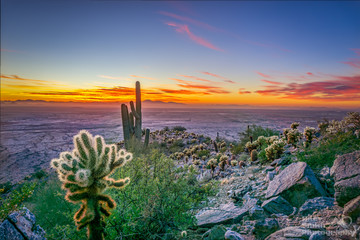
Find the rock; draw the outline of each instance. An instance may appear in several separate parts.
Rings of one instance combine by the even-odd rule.
[[[0,239],[3,240],[24,240],[24,238],[17,230],[14,226],[14,225],[9,222],[8,220],[5,220],[1,223],[0,228]]]
[[[257,221],[255,225],[255,227],[254,234],[255,234],[257,239],[264,239],[269,235],[273,233],[279,229],[279,224],[277,220],[270,218],[268,218],[261,221]]]
[[[358,196],[358,197],[352,200],[346,204],[345,203],[344,210],[343,214],[346,216],[350,216],[354,222],[359,216],[360,218],[360,196]]]
[[[252,190],[252,186],[250,185],[245,185],[240,188],[236,189],[237,190],[232,191],[230,197],[236,201],[240,201],[242,200],[244,195]]]
[[[285,164],[289,163],[290,159],[286,157],[282,157],[277,159],[276,158],[273,162],[272,161],[270,165],[272,166],[276,166],[287,165]]]
[[[28,209],[24,207],[24,208],[18,211],[16,211],[10,214],[7,218],[8,221],[18,230],[21,235],[25,237],[25,239],[36,240],[44,240],[45,238],[45,232],[41,227],[37,225],[35,227],[36,220],[35,216]]]
[[[271,166],[267,166],[264,170],[264,172],[269,172],[275,170],[275,168]]]
[[[267,173],[265,180],[269,182],[273,180],[276,174],[276,171],[271,171]]]
[[[321,219],[322,218],[316,217],[307,217],[309,218],[304,218],[301,222],[301,227],[303,227],[311,230],[315,230],[319,231],[320,230],[324,231],[324,224],[322,224]]]
[[[324,209],[328,207],[330,208],[334,206],[334,202],[335,200],[334,198],[324,197],[318,197],[308,200],[300,207],[299,212],[301,215],[306,216],[312,214],[315,210],[319,210]]]
[[[325,233],[323,232],[315,232],[310,236],[309,240],[326,240],[327,238]]]
[[[278,214],[280,213],[285,215],[289,215],[293,213],[293,208],[290,204],[290,203],[280,196],[277,196],[263,202],[262,207],[264,209],[271,214],[274,213],[274,214]]]
[[[335,189],[335,198],[337,202],[340,206],[344,206],[346,203],[360,195],[360,151],[355,151],[355,152],[347,154],[337,157],[332,167],[330,172],[335,181],[334,187]]]
[[[257,205],[253,206],[255,207],[250,208],[249,213],[250,218],[254,220],[264,218],[265,216],[264,209],[261,207]]]
[[[242,235],[234,231],[229,230],[227,231],[226,231],[225,235],[225,239],[228,240],[246,240],[241,236]]]
[[[331,176],[330,171],[331,173],[331,171],[330,167],[325,167],[321,169],[319,173],[320,176],[326,179],[330,178]]]
[[[243,217],[249,214],[249,210],[257,204],[258,200],[251,198],[246,201],[242,207],[237,206],[232,202],[227,204],[223,204],[216,208],[212,208],[208,210],[203,211],[196,215],[197,221],[197,225],[200,227],[211,227],[218,224],[239,223]]]
[[[309,239],[310,237],[313,233],[314,232],[310,230],[302,227],[287,227],[285,228],[280,230],[272,234],[265,239],[268,240],[280,240],[301,239]]]
[[[226,228],[224,226],[220,225],[217,225],[215,226],[203,234],[202,239],[205,240],[223,240],[226,232]]]
[[[291,204],[296,207],[300,207],[307,199],[312,198],[319,196],[326,196],[326,193],[319,182],[316,178],[313,172],[309,166],[304,162],[297,162],[293,163],[286,168],[271,181],[266,192],[266,198],[271,198],[275,196],[281,195],[285,199]]]

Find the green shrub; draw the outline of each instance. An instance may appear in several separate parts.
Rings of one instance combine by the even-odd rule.
[[[197,153],[199,157],[200,158],[205,157],[203,156],[208,157],[210,156],[210,151],[208,150],[204,150],[206,149],[198,151],[198,153]]]
[[[196,172],[194,168],[175,170],[174,162],[170,159],[156,150],[152,150],[150,154],[135,157],[131,164],[127,165],[115,173],[116,178],[121,178],[128,175],[132,181],[122,192],[109,190],[109,194],[114,198],[118,205],[117,209],[112,214],[108,222],[107,234],[109,239],[115,239],[115,237],[129,239],[150,239],[173,238],[180,229],[186,229],[195,224],[194,212],[201,202],[205,200],[210,191],[197,183],[196,178]]]
[[[255,140],[258,139],[259,136],[270,137],[270,136],[279,135],[280,133],[279,131],[268,128],[264,128],[260,126],[254,125],[249,125],[247,129],[243,132],[239,133],[240,141],[240,143],[243,147],[249,140],[250,142],[250,136],[252,136],[254,141]]]
[[[325,166],[332,167],[333,163],[336,158],[336,155],[340,155],[358,150],[360,150],[360,139],[356,138],[352,132],[342,133],[344,132],[340,132],[330,137],[321,139],[317,146],[312,146],[312,145],[308,148],[304,149],[304,151],[297,154],[298,160],[308,163],[310,167],[314,169],[318,168],[319,169]]]
[[[172,129],[172,130],[177,131],[183,131],[181,132],[186,131],[186,128],[182,126],[174,126]]]
[[[0,222],[4,220],[7,217],[9,213],[20,208],[22,203],[33,194],[33,192],[36,186],[36,182],[25,182],[25,183],[16,187],[15,188],[15,189],[8,193],[8,195],[4,198],[0,196]]]
[[[64,198],[66,191],[61,189],[61,185],[54,173],[52,174],[47,181],[40,183],[32,195],[24,205],[36,216],[37,222],[45,231],[47,239],[72,239],[76,240],[81,239],[86,239],[86,230],[77,231],[73,218],[74,215],[80,206],[80,204],[72,204],[66,201]]]
[[[230,151],[233,155],[237,155],[244,151],[244,146],[239,143],[233,143],[233,145],[231,149],[230,150]]]

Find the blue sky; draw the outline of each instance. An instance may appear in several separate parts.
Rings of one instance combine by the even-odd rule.
[[[360,96],[350,89],[360,89],[359,83],[360,15],[360,2],[324,2],[298,1],[280,2],[242,1],[154,2],[108,1],[31,1],[2,0],[1,5],[1,68],[3,84],[2,100],[28,99],[63,100],[73,99],[74,94],[55,94],[61,92],[80,92],[102,88],[132,88],[135,80],[141,80],[144,89],[149,89],[149,99],[168,101],[172,96],[174,101],[193,103],[212,103],[216,102],[241,104],[254,102],[260,104],[292,104],[296,105],[349,106],[359,105]],[[52,93],[47,92],[44,86],[33,86],[35,82],[22,80],[23,89],[15,84],[22,79],[47,81]],[[309,92],[312,86],[326,87],[322,90]],[[188,91],[170,94],[163,89]],[[349,82],[343,77],[355,77]],[[200,91],[198,96],[189,91]],[[329,93],[328,88],[338,89]],[[332,84],[311,84],[321,82]],[[286,93],[288,88],[291,94]]]

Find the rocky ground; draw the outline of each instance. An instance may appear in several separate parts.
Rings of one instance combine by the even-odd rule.
[[[156,141],[168,149],[167,154],[177,162],[177,167],[194,167],[198,172],[197,180],[205,184],[214,180],[219,182],[219,189],[217,194],[209,198],[209,203],[196,213],[197,226],[182,233],[182,239],[205,239],[209,240],[222,239],[240,239],[251,240],[255,239],[280,240],[294,240],[307,239],[311,240],[324,239],[337,240],[343,239],[354,240],[360,238],[360,151],[339,156],[331,169],[326,167],[320,171],[314,172],[306,163],[297,161],[296,156],[297,149],[288,145],[282,157],[267,164],[261,164],[257,161],[250,161],[250,156],[243,153],[239,156],[233,152],[233,146],[220,141],[215,146],[212,140],[201,135],[179,131],[156,131],[151,134],[151,141]],[[209,165],[212,159],[220,158],[220,164],[213,167]],[[0,227],[0,233],[8,232],[3,224],[11,221],[5,220]],[[248,157],[244,161],[244,156]],[[220,165],[223,160],[224,165]]]

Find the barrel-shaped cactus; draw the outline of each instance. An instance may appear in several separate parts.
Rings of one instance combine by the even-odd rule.
[[[129,178],[114,180],[108,176],[117,168],[122,166],[132,159],[132,154],[122,149],[118,150],[115,144],[110,145],[106,144],[102,136],[93,136],[85,130],[81,130],[74,138],[74,150],[71,152],[62,152],[59,158],[51,160],[51,166],[56,169],[60,180],[63,184],[62,187],[67,191],[65,199],[71,202],[76,203],[81,202],[81,206],[78,212],[74,216],[74,220],[79,230],[87,226],[88,232],[88,239],[103,239],[104,231],[104,225],[103,216],[110,216],[109,209],[115,208],[115,203],[109,196],[102,193],[107,187],[123,188],[130,182]]]

